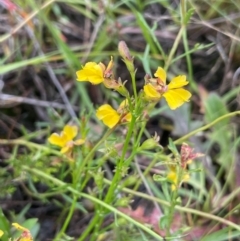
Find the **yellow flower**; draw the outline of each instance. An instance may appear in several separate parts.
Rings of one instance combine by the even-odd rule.
[[[31,235],[30,231],[26,228],[23,227],[17,223],[12,223],[12,227],[13,226],[18,230],[23,231],[21,235],[17,240],[18,241],[33,241],[32,235]]]
[[[96,115],[98,119],[103,121],[104,124],[110,128],[112,128],[116,126],[119,122],[130,122],[132,117],[130,112],[127,109],[128,104],[127,100],[124,100],[120,105],[118,109],[118,110],[113,109],[110,105],[106,104],[99,107],[97,111]]]
[[[163,96],[166,100],[168,104],[171,109],[175,109],[179,107],[184,104],[184,103],[189,101],[191,94],[190,92],[182,88],[184,86],[188,84],[188,81],[186,81],[186,76],[184,75],[180,75],[176,77],[175,76],[167,86],[166,83],[166,73],[164,69],[160,67],[158,67],[158,68],[154,75],[154,76],[158,78],[151,78],[149,79],[144,87],[144,91],[146,98],[146,99],[156,101],[160,100]]]
[[[54,145],[61,147],[61,153],[66,153],[70,151],[74,146],[75,145],[81,145],[86,141],[82,139],[79,139],[73,142],[73,140],[77,135],[78,129],[76,126],[66,125],[60,135],[56,133],[53,133],[48,139],[49,142]]]
[[[97,111],[96,115],[98,119],[103,121],[104,124],[110,128],[112,128],[119,122],[120,118],[120,116],[117,111],[110,106],[111,105],[106,104],[101,106],[100,106]]]
[[[169,165],[169,168],[170,170],[167,176],[167,180],[171,182],[172,184],[171,188],[173,192],[175,189],[176,191],[176,187],[182,183],[183,182],[184,182],[188,181],[190,177],[188,173],[184,172],[181,178],[180,176],[180,180],[178,180],[178,170],[176,166],[174,165]],[[177,182],[179,181],[179,183]]]
[[[110,78],[112,74],[113,60],[111,56],[111,59],[107,67],[102,63],[101,62],[98,64],[94,62],[89,62],[85,64],[86,65],[82,67],[82,69],[76,72],[78,82],[79,81],[87,81],[95,85],[99,84],[103,82],[105,78]]]
[[[3,235],[4,233],[1,229],[0,232],[0,239]]]

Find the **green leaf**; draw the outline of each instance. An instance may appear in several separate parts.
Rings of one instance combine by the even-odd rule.
[[[184,24],[188,24],[189,21],[192,15],[194,14],[195,10],[196,9],[193,8],[189,9],[184,17]]]
[[[7,219],[3,213],[1,208],[0,210],[0,228],[4,233],[5,234],[1,237],[1,241],[8,241],[9,235],[10,225]]]
[[[158,182],[162,182],[166,181],[166,177],[160,176],[162,175],[154,174],[153,176],[153,180]]]
[[[159,41],[155,35],[154,31],[156,27],[156,23],[151,29],[150,27],[146,21],[143,15],[137,11],[136,10],[129,2],[127,3],[126,1],[126,3],[134,14],[136,18],[137,23],[140,28],[145,39],[147,43],[150,47],[152,53],[155,54],[161,54],[163,58],[164,61],[165,59],[165,53],[162,48],[159,42]]]
[[[160,228],[162,229],[166,229],[168,227],[169,221],[169,217],[165,215],[163,215],[160,220],[159,223]]]
[[[179,153],[176,147],[171,138],[169,138],[169,143],[168,147],[170,151],[171,149],[171,152],[175,155],[173,156],[178,156],[179,154]]]
[[[23,226],[27,228],[27,230],[28,228],[30,232],[34,239],[35,239],[37,235],[39,232],[40,228],[40,224],[38,223],[38,219],[36,218],[30,218],[32,219],[28,219],[21,224]]]
[[[225,104],[220,96],[215,93],[210,93],[208,97],[204,102],[205,112],[205,120],[209,123],[222,116],[229,113]],[[229,118],[225,118],[225,119],[217,123],[214,127],[215,128],[220,128],[223,126],[228,124],[229,122]]]
[[[231,159],[232,153],[229,151],[232,150],[232,137],[234,133],[233,128],[230,128],[230,119],[228,118],[224,118],[224,119],[215,124],[212,128],[212,132],[211,132],[209,140],[210,140],[210,145],[209,147],[215,143],[219,145],[219,150],[218,155],[219,157],[217,161],[227,169],[230,167],[229,162],[225,161]],[[227,114],[229,113],[229,112],[224,102],[220,96],[214,93],[211,93],[205,101],[204,103],[205,111],[205,119],[207,123],[213,122],[214,121],[218,118],[222,117]]]
[[[239,237],[240,235],[240,231],[234,231],[230,229],[232,228],[226,227],[228,228],[223,228],[220,230],[210,234],[202,238],[201,237],[201,241],[211,241],[215,240],[220,241],[230,240],[236,237]]]

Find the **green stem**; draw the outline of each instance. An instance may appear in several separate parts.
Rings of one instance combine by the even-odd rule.
[[[73,184],[75,189],[79,181],[79,179],[82,174],[83,170],[85,166],[88,162],[89,160],[94,154],[98,148],[106,139],[109,135],[113,132],[114,128],[113,129],[109,129],[101,139],[92,149],[88,154],[83,161],[78,167],[75,173],[76,173],[76,176],[73,177],[74,182]],[[73,214],[74,209],[75,209],[76,202],[76,198],[74,195],[74,202],[72,202],[70,210],[68,214],[68,216],[60,232],[57,236],[55,240],[56,241],[57,241],[60,236],[61,238],[61,236],[66,229],[71,218]],[[79,240],[83,240],[85,239],[85,238],[94,226],[96,226],[96,223],[98,219],[96,215],[95,218],[91,221],[92,225],[91,225],[84,231],[83,236],[84,238],[82,239],[82,235]],[[83,190],[89,179],[90,178],[85,178],[85,179],[81,186],[80,190]]]
[[[186,4],[185,0],[181,0],[181,20],[183,29],[183,33],[182,36],[184,48],[186,55],[186,59],[188,71],[188,75],[190,82],[190,84],[193,90],[197,91],[197,86],[195,82],[193,80],[193,73],[191,57],[189,49],[187,34],[186,23],[183,21],[185,21],[186,11]]]
[[[139,132],[138,137],[136,141],[135,146],[138,147],[138,145],[140,142],[142,136],[144,132],[147,122],[148,121],[144,121],[142,124],[141,128]]]
[[[89,234],[94,227],[96,227],[96,226],[98,223],[99,219],[99,215],[95,215],[93,219],[91,220],[90,224],[88,224],[87,228],[86,228],[77,241],[81,241],[85,240],[85,239]],[[93,234],[94,237],[95,233],[95,231]]]
[[[128,148],[128,145],[130,141],[134,127],[136,121],[137,120],[133,117],[132,121],[131,121],[127,136],[124,145],[121,158],[119,161],[119,163],[117,165],[116,172],[113,178],[110,186],[104,201],[107,203],[110,203],[114,194],[115,189],[116,191],[116,186],[118,185],[121,175],[121,169],[123,165],[123,162],[125,166],[131,165],[130,164],[132,159],[136,154],[137,151],[133,151],[126,161],[124,162],[124,159]],[[99,218],[99,215],[97,214],[91,223],[91,227],[95,227],[94,233],[98,233],[98,231],[103,220],[103,218]],[[86,235],[91,231],[91,228],[90,228],[83,234]],[[90,241],[94,240],[95,237],[93,235]],[[142,132],[143,134],[143,131],[140,131],[140,136]],[[138,143],[136,143],[136,148],[138,145]],[[140,138],[138,138],[138,141],[140,141]],[[104,210],[100,210],[101,213]]]
[[[134,156],[136,155],[138,151],[137,149],[139,145],[142,135],[145,129],[146,124],[147,122],[145,121],[142,125],[140,131],[139,130],[138,136],[134,144],[134,146],[133,150],[130,155],[125,162],[125,165],[128,166],[130,165],[132,161]]]
[[[177,170],[177,179],[176,188],[172,193],[171,201],[168,215],[168,219],[167,236],[170,237],[171,237],[171,227],[174,216],[175,207],[177,202],[178,194],[178,190],[181,184],[183,177],[184,173],[184,169],[180,166],[176,166]]]
[[[113,128],[108,130],[105,134],[96,145],[95,145],[84,159],[82,163],[80,164],[82,165],[79,165],[77,173],[80,175],[81,174],[80,172],[85,166],[88,162],[89,160],[96,151],[98,148],[107,138],[115,129],[115,127]]]
[[[37,169],[28,167],[28,166],[23,165],[22,167],[24,170],[34,174],[43,179],[41,180],[47,180],[59,187],[66,187],[67,190],[75,195],[79,196],[77,197],[82,197],[92,201],[93,202],[100,205],[119,216],[125,219],[150,235],[158,240],[163,240],[160,236],[145,225],[138,222],[122,212],[110,205],[100,200],[93,196],[76,190],[70,186],[66,186],[66,183],[62,182],[62,181],[43,172]]]
[[[110,205],[98,199],[91,195],[84,193],[80,192],[69,186],[66,187],[67,184],[56,178],[51,176],[46,173],[34,168],[31,168],[27,166],[24,165],[22,166],[23,170],[27,171],[36,175],[39,177],[42,177],[42,180],[46,180],[50,181],[54,184],[59,187],[63,187],[65,188],[72,193],[79,196],[79,197],[83,197],[91,201],[100,205],[118,215],[124,218],[135,225],[148,233],[159,240],[162,240],[158,235],[146,226],[143,224],[141,224],[136,221],[127,215],[126,215]],[[180,211],[197,215],[206,218],[211,219],[224,224],[233,228],[239,231],[240,231],[240,225],[238,225],[230,221],[212,214],[203,212],[198,210],[185,207],[182,207],[177,205],[176,204],[175,209]],[[140,192],[134,191],[132,189],[124,188],[122,190],[127,193],[149,200],[157,202],[162,205],[170,207],[170,203],[166,201],[160,199]],[[106,180],[104,180],[106,184],[111,184],[111,181],[104,179]]]
[[[125,162],[125,166],[129,166],[131,163],[133,159],[137,153],[137,150],[133,150],[130,155],[126,160]]]
[[[155,164],[156,162],[159,158],[157,155],[147,167],[143,174],[144,177],[146,177],[149,172]],[[132,190],[136,191],[136,189],[137,191],[140,185],[141,185],[142,181],[140,178],[136,183]]]
[[[105,198],[104,201],[105,203],[110,204],[113,199],[114,193],[119,182],[121,177],[122,172],[122,168],[124,164],[124,160],[132,134],[135,124],[136,120],[135,116],[132,116],[132,120],[131,120],[127,135],[124,144],[122,152],[121,159],[118,161],[114,176]],[[96,218],[94,221],[94,222],[99,225],[95,228],[95,232],[98,233],[99,228],[101,225],[103,221],[104,217],[99,217],[99,213],[98,213]],[[102,208],[101,210],[100,208],[100,212],[103,212]]]
[[[184,26],[181,26],[181,27],[176,38],[174,43],[172,47],[166,62],[164,68],[167,73],[167,71],[170,65],[174,55],[179,44],[181,39],[181,37],[184,31]]]
[[[113,129],[109,129],[101,139],[93,148],[88,154],[83,161],[79,167],[77,171],[78,179],[80,176],[82,171],[85,166],[89,161],[89,160],[96,151],[97,149],[106,139],[115,129],[114,127]],[[99,213],[97,213],[91,221],[90,226],[89,224],[86,230],[85,228],[85,230],[81,236],[79,237],[78,241],[81,241],[85,239],[94,227],[99,227],[96,225],[99,225]],[[84,183],[81,185],[81,189],[79,190],[83,190],[83,189],[87,183],[87,179],[88,180],[87,178]]]
[[[37,144],[29,141],[27,141],[23,139],[11,139],[13,140],[0,139],[0,144],[5,145],[20,145],[27,146],[29,148],[33,148],[39,150],[45,151],[49,153],[51,153],[58,156],[63,156],[63,154],[62,154],[58,151],[52,149],[41,144]]]
[[[136,119],[133,115],[132,118],[129,128],[123,148],[121,158],[117,164],[116,171],[111,184],[107,193],[104,201],[107,203],[110,203],[111,200],[116,187],[116,185],[117,185],[121,175],[122,168],[124,161],[124,160],[128,147],[132,134],[133,130],[135,125]]]
[[[137,99],[137,94],[136,81],[135,77],[136,73],[134,70],[134,72],[130,71],[131,81],[132,79],[132,84],[134,95],[135,102]]]
[[[177,194],[177,190],[176,189],[173,193],[171,200],[169,211],[168,216],[168,220],[167,233],[167,237],[171,237],[171,226],[174,214],[176,203]]]
[[[227,196],[223,199],[222,200],[222,201],[218,207],[215,209],[217,210],[221,209],[228,206],[226,205],[230,205],[229,204],[236,196],[240,194],[240,187],[238,187],[238,188],[234,190]]]
[[[182,207],[177,205],[176,204],[175,209],[180,211],[183,212],[189,213],[203,217],[208,219],[211,220],[211,219],[228,226],[239,231],[240,231],[240,225],[238,225],[230,221],[212,214],[203,212],[198,210],[185,207]],[[171,205],[170,203],[164,200],[151,196],[148,195],[128,188],[122,188],[122,192],[123,191],[132,195],[143,198],[147,200],[153,201],[165,206],[170,207]],[[110,184],[111,182],[111,181],[104,179],[105,183]]]
[[[178,139],[173,142],[175,145],[180,144],[192,136],[198,133],[199,132],[206,130],[213,126],[224,119],[240,114],[240,111],[234,111],[236,112],[232,112],[224,115],[220,117],[208,124],[193,131],[182,137]]]
[[[54,237],[54,241],[56,241],[60,240],[61,236],[63,235],[67,228],[74,212],[77,201],[77,196],[74,194],[73,194],[74,196],[72,204],[68,213],[67,218],[66,218],[62,227],[60,231],[57,235],[55,239]]]

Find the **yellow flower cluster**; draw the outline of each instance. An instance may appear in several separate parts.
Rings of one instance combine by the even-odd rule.
[[[177,186],[179,186],[182,182],[186,182],[190,179],[190,175],[186,172],[182,173],[182,174],[179,178],[179,166],[175,165],[169,165],[169,171],[167,175],[167,180],[171,182],[172,183],[171,187],[172,191],[176,190]]]
[[[132,119],[132,115],[130,111],[129,104],[132,108],[133,103],[127,103],[132,98],[119,77],[116,81],[113,72],[113,67],[114,65],[113,58],[112,56],[107,66],[102,63],[88,62],[78,71],[76,73],[78,81],[87,81],[94,85],[97,85],[103,83],[106,88],[112,89],[118,92],[126,98],[120,105],[118,109],[114,109],[111,105],[105,104],[99,107],[96,112],[97,118],[103,122],[108,128],[113,128],[119,124],[130,122]],[[154,74],[155,78],[145,76],[145,84],[143,87],[143,94],[137,95],[136,88],[134,88],[135,103],[141,102],[147,107],[148,102],[158,102],[163,97],[165,98],[170,108],[175,109],[188,102],[191,96],[191,93],[183,88],[188,82],[185,75],[178,76],[172,79],[169,84],[166,84],[166,73],[164,69],[159,66],[157,70]],[[75,126],[66,125],[60,134],[54,133],[47,139],[51,144],[59,146],[61,149],[61,153],[68,153],[76,146],[82,145],[85,141],[84,139],[73,140],[77,135],[77,127]],[[135,71],[132,57],[124,41],[119,42],[119,52],[123,59],[132,77],[135,76]],[[139,100],[135,99],[139,97]]]
[[[171,109],[175,109],[179,107],[190,100],[191,94],[192,93],[182,88],[187,85],[186,77],[185,75],[181,75],[174,78],[171,81],[167,86],[166,81],[166,73],[163,68],[159,67],[158,68],[154,75],[157,78],[145,78],[145,84],[143,88],[144,92],[144,99],[148,101],[152,101],[157,102],[163,97],[165,98],[168,104]],[[126,96],[128,92],[120,80],[116,81],[113,76],[112,70],[113,64],[113,59],[112,57],[107,67],[101,63],[89,62],[84,65],[82,69],[76,72],[78,81],[87,81],[93,84],[98,84],[102,83],[108,88],[113,89]],[[130,113],[127,112],[126,107],[124,113],[119,113],[122,111],[114,110],[110,105],[106,104],[97,109],[97,117],[106,125],[110,128],[112,128],[119,123],[131,120],[129,119]]]
[[[174,190],[179,186],[180,186],[182,182],[185,182],[189,180],[190,178],[190,176],[187,170],[187,165],[191,164],[193,160],[199,157],[203,156],[203,154],[201,153],[195,153],[193,148],[188,145],[189,144],[183,143],[181,147],[180,155],[179,159],[179,163],[176,163],[176,165],[169,165],[169,172],[166,179],[172,183],[171,189]]]
[[[103,83],[106,88],[112,89],[117,91],[124,96],[128,96],[128,92],[125,87],[120,78],[117,80],[115,80],[112,70],[113,66],[113,59],[112,57],[107,67],[102,63],[89,62],[84,65],[81,70],[76,72],[78,82],[79,81],[87,81],[95,85]],[[111,106],[109,104],[105,104],[99,107],[96,113],[98,119],[103,121],[104,124],[110,128],[114,127],[119,123],[131,122],[131,114],[128,109],[128,101],[124,100],[120,105],[118,109],[116,110]]]

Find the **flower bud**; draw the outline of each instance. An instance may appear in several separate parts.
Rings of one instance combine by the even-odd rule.
[[[121,84],[116,88],[115,89],[118,93],[125,97],[129,96],[129,93],[125,86],[126,81],[122,84]]]
[[[118,199],[115,204],[116,207],[128,207],[131,202],[132,202],[131,197],[123,197],[119,199]]]
[[[126,178],[123,182],[122,185],[122,187],[129,187],[136,184],[137,182],[138,180],[139,182],[139,177],[136,175],[131,175],[127,177]]]
[[[118,49],[120,54],[123,58],[124,60],[133,61],[133,58],[130,54],[129,48],[127,46],[125,42],[126,41],[120,41],[118,45]]]
[[[120,54],[123,58],[124,61],[129,71],[133,73],[135,70],[134,71],[133,59],[134,59],[131,55],[129,50],[125,42],[124,41],[120,41],[118,45],[118,49]]]
[[[139,146],[139,151],[145,150],[149,150],[153,149],[157,147],[162,147],[159,144],[160,137],[156,134],[158,133],[155,133],[155,136],[144,141],[140,147]]]

